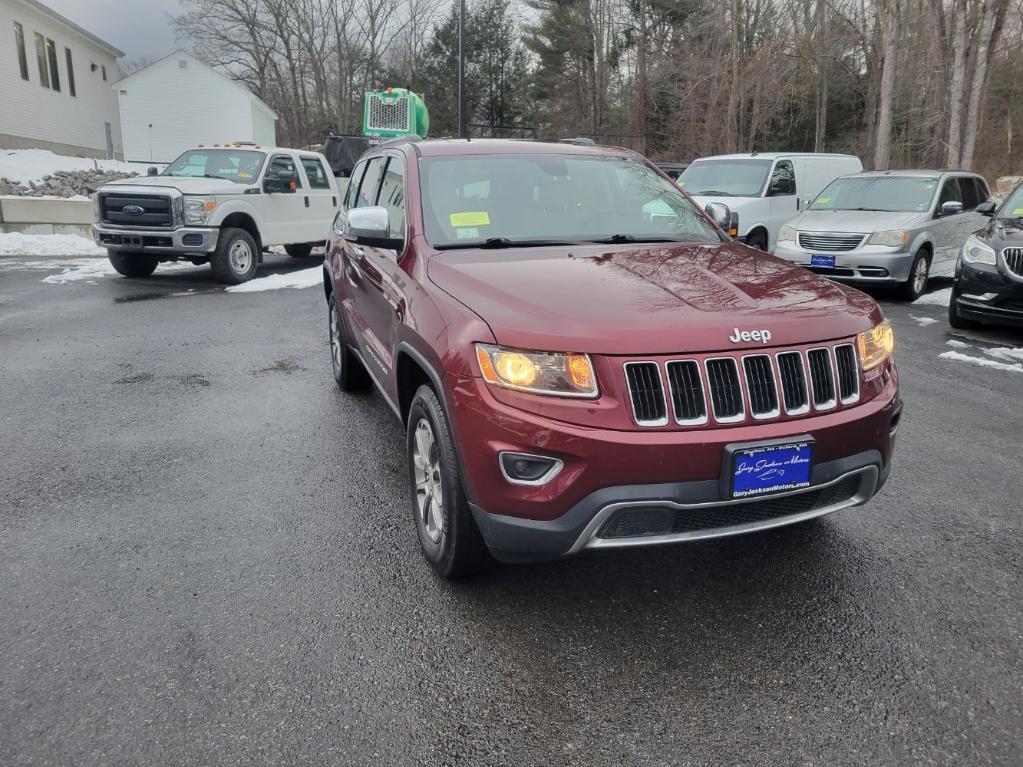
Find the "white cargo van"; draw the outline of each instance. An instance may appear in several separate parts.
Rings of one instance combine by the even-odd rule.
[[[697,159],[682,174],[677,183],[702,207],[712,202],[724,204],[738,217],[737,235],[739,239],[754,247],[767,251],[773,250],[781,226],[810,204],[821,190],[837,177],[862,171],[862,162],[853,155],[801,153],[753,153],[723,155]]]

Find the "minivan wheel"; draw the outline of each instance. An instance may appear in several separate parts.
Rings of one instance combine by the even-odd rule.
[[[351,350],[345,336],[345,331],[335,299],[333,295],[328,300],[328,324],[333,375],[338,387],[344,391],[365,390],[371,386],[371,379],[359,360]]]
[[[417,390],[410,408],[407,424],[407,452],[412,512],[424,556],[439,574],[450,579],[464,577],[483,570],[493,561],[472,517],[462,484],[460,467],[446,416],[434,391],[426,384]]]
[[[115,271],[124,276],[134,278],[143,278],[151,276],[158,264],[158,257],[141,253],[108,250],[108,259]]]
[[[917,253],[910,271],[909,279],[899,287],[899,296],[906,301],[914,301],[924,294],[928,284],[930,260],[929,254],[922,250]]]
[[[239,284],[254,278],[258,266],[259,250],[254,238],[245,230],[237,228],[226,228],[221,231],[217,247],[211,258],[211,268],[214,278],[219,282],[229,284]]]

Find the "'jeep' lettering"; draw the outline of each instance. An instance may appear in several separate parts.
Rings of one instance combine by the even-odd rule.
[[[770,342],[772,335],[770,331],[765,329],[749,331],[741,331],[737,328],[733,328],[733,334],[728,338],[732,343],[751,342],[760,342],[766,344]]]

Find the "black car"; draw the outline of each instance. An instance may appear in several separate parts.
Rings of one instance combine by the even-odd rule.
[[[689,167],[689,163],[658,162],[656,165],[660,169],[673,180],[677,181],[683,172]]]
[[[980,323],[994,323],[1023,327],[1023,183],[1020,183],[997,209],[992,201],[977,206],[976,211],[992,217],[990,223],[983,229],[970,236],[964,245],[957,263],[949,308],[949,322],[952,327],[962,329],[975,327]]]

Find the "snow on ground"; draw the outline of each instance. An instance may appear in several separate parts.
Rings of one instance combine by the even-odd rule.
[[[0,233],[0,256],[52,256],[89,256],[106,255],[106,250],[97,246],[91,239],[73,234],[59,234],[37,235],[14,233]]]
[[[952,288],[951,287],[925,294],[911,304],[915,306],[922,305],[931,305],[947,307],[950,301]]]
[[[36,149],[6,150],[0,149],[0,177],[19,182],[27,186],[29,181],[40,183],[44,176],[53,174],[58,171],[107,170],[129,173],[145,174],[151,163],[129,163],[116,160],[96,160],[89,158],[70,157],[59,155],[47,150]]]
[[[937,323],[938,320],[928,317],[922,317],[914,315],[909,315],[911,319],[915,320],[920,326],[924,326]]]
[[[1012,372],[1023,373],[1023,364],[1010,364],[990,359],[972,356],[954,351],[947,351],[938,356],[943,359],[964,362],[978,366]]]
[[[1023,348],[999,347],[993,348],[985,348],[983,351],[990,356],[1000,359],[1012,362],[1023,361]]]
[[[82,260],[80,263],[64,268],[61,273],[49,275],[42,280],[43,283],[62,285],[80,282],[93,283],[99,278],[114,277],[120,278],[120,276],[114,269],[107,258]],[[204,265],[196,266],[187,262],[175,262],[158,265],[155,275],[170,271],[181,271],[208,268]]]
[[[956,348],[970,348],[970,344],[954,339],[946,340],[947,345]]]
[[[305,288],[323,285],[322,267],[318,266],[308,269],[287,273],[276,274],[254,279],[248,282],[228,287],[227,292],[245,293],[250,292],[256,292],[289,288]]]

